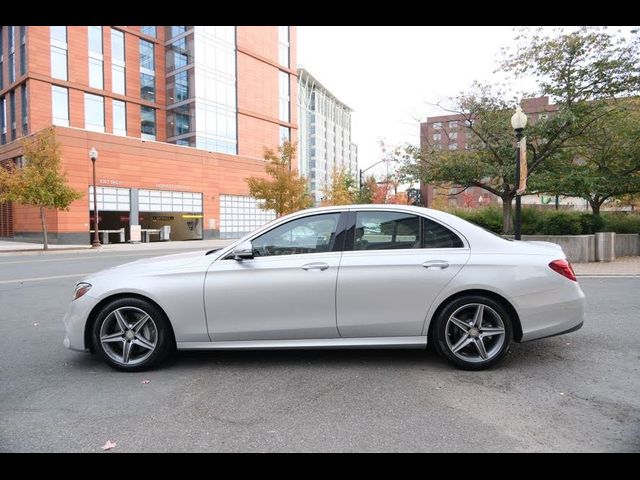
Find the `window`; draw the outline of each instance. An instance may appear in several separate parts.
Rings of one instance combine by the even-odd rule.
[[[437,122],[433,123],[433,129],[435,130],[442,129],[442,122]]]
[[[111,32],[112,70],[112,89],[114,93],[125,95],[125,56],[124,33],[113,28]]]
[[[21,106],[22,128],[22,135],[24,136],[28,135],[28,113],[27,94],[27,90],[26,83],[21,84]]]
[[[4,87],[4,79],[3,81],[4,73],[4,40],[3,42],[4,35],[3,28],[4,27],[0,26],[0,89],[1,91]]]
[[[117,64],[112,64],[112,88],[113,92],[118,94],[125,95],[126,91],[125,88],[125,68],[121,66],[115,65]]]
[[[291,140],[291,132],[289,127],[279,126],[279,144],[281,145],[286,141],[290,142]]]
[[[289,30],[289,26],[278,26],[279,60],[279,64],[289,68],[290,65],[290,54]]]
[[[20,75],[26,74],[26,26],[20,26]]]
[[[149,75],[141,72],[140,80],[141,96],[142,100],[155,101],[155,76]]]
[[[117,135],[126,136],[126,106],[124,101],[113,100],[113,133]]]
[[[0,100],[0,144],[6,144],[6,101],[3,96]]]
[[[252,240],[254,256],[258,257],[263,256],[288,255],[327,252],[332,250],[339,217],[339,213],[315,215],[288,222],[271,230]]]
[[[178,102],[189,99],[189,80],[188,71],[184,71],[175,75],[174,79],[175,85],[175,97],[173,100],[174,102]]]
[[[67,37],[66,26],[50,26],[50,35],[51,73],[51,77],[68,81],[67,56]]]
[[[354,250],[376,250],[420,248],[420,238],[419,217],[411,214],[396,212],[387,212],[374,211],[370,212],[358,212],[356,216],[356,224]]]
[[[449,134],[449,138],[451,141],[456,140],[457,140],[457,136],[458,136],[457,132],[450,132]]]
[[[290,120],[290,83],[289,74],[285,72],[279,71],[279,120],[289,122]]]
[[[154,71],[154,46],[152,42],[140,39],[140,65],[141,69],[146,69]]]
[[[155,38],[156,36],[156,26],[141,26],[141,33]]]
[[[16,140],[16,117],[15,94],[15,89],[10,92],[9,96],[10,102],[10,114],[11,140]]]
[[[433,133],[432,137],[434,141],[435,141],[439,142],[441,139],[441,133],[437,132],[439,133]]]
[[[104,97],[85,93],[84,95],[85,107],[85,129],[93,131],[104,132]]]
[[[89,52],[95,54],[102,55],[103,51],[102,40],[102,26],[88,26],[88,46]]]
[[[448,147],[449,150],[457,150],[458,148],[458,147],[457,143],[450,143]]]
[[[423,239],[424,248],[463,248],[464,245],[461,239],[454,233],[442,225],[429,219],[423,218]]]
[[[156,119],[155,110],[156,109],[144,106],[141,106],[141,136],[143,139],[156,140]]]
[[[449,121],[448,123],[449,129],[454,130],[456,130],[458,127],[458,121]]]
[[[52,122],[54,125],[65,126],[69,126],[68,90],[65,88],[56,86],[52,86]]]
[[[9,26],[8,37],[8,60],[9,80],[9,84],[15,82],[15,30],[15,26]]]
[[[167,27],[169,31],[169,38],[172,38],[181,34],[187,31],[187,26],[169,26],[171,27]]]
[[[103,61],[93,58],[89,58],[89,85],[94,88],[103,89]]]

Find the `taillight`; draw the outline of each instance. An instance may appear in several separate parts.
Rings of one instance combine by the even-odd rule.
[[[577,281],[577,279],[571,265],[567,260],[563,259],[558,259],[560,260],[555,260],[549,263],[549,267],[558,273],[569,279],[573,281]]]

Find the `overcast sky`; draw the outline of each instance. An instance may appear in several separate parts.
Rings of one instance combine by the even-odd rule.
[[[298,26],[298,65],[305,68],[339,99],[352,108],[352,141],[358,145],[358,159],[360,168],[365,168],[382,159],[378,139],[382,138],[389,149],[405,142],[419,144],[419,124],[415,117],[423,121],[426,116],[442,114],[441,110],[428,103],[436,103],[467,89],[474,80],[497,82],[504,81],[503,75],[492,73],[496,69],[501,47],[508,47],[516,36],[513,27],[454,27]],[[523,80],[517,88],[532,91],[535,86],[535,82]],[[382,163],[370,172],[381,173],[385,167]]]

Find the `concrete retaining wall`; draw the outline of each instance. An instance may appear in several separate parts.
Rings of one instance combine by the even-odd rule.
[[[543,241],[555,243],[561,246],[569,261],[579,263],[596,261],[595,235],[523,235],[521,240]]]
[[[616,257],[627,256],[636,256],[640,255],[640,234],[615,234],[615,253]]]
[[[604,262],[615,260],[616,257],[629,256],[636,256],[640,255],[640,234],[617,234],[610,232],[606,232],[593,235],[522,235],[522,240],[539,241],[543,241],[555,243],[561,246],[569,261],[576,263],[582,263],[599,261]],[[504,236],[507,238],[513,238],[513,236]]]

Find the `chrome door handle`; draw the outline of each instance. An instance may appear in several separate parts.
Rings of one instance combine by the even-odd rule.
[[[429,269],[445,269],[449,267],[449,263],[445,261],[439,260],[436,260],[432,261],[427,261],[422,264],[423,267]]]
[[[311,263],[303,265],[302,268],[305,270],[321,270],[321,271],[325,270],[329,268],[329,266],[327,263],[319,262],[314,262],[316,263]]]

